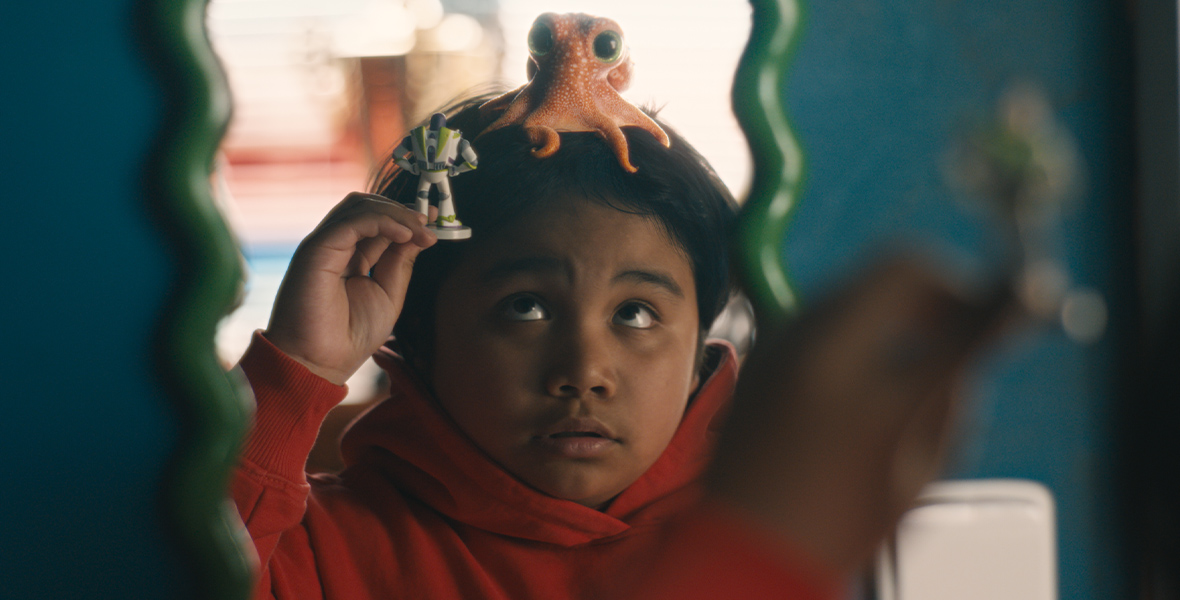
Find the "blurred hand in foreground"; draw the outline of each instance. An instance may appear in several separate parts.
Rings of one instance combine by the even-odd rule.
[[[979,301],[959,295],[931,271],[910,262],[897,262],[875,269],[780,332],[761,332],[761,338],[743,368],[734,403],[707,483],[711,497],[731,506],[836,571],[848,573],[864,565],[923,487],[939,473],[957,391],[970,360],[1000,328],[1001,317],[1014,306],[1007,292]]]

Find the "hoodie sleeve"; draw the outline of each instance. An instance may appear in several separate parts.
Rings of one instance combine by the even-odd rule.
[[[699,507],[671,526],[656,562],[648,568],[628,598],[650,600],[707,600],[749,598],[793,600],[837,600],[848,597],[838,575],[782,540],[768,533],[727,507],[715,502]]]
[[[284,533],[301,527],[310,488],[303,468],[326,414],[345,397],[347,390],[315,375],[276,348],[257,331],[250,345],[239,364],[246,376],[255,396],[256,410],[231,487],[231,494],[256,548],[260,562],[260,579],[255,597],[273,597],[271,588],[272,572],[270,563],[281,538],[289,545],[307,541],[300,531],[284,537]],[[309,547],[285,549],[284,557],[299,563],[306,561],[307,572],[314,573],[314,557]]]

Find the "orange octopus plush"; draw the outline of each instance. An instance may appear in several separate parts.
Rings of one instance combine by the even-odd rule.
[[[639,127],[651,133],[666,147],[670,145],[669,137],[652,119],[619,95],[629,84],[632,65],[620,28],[614,20],[582,14],[564,14],[544,13],[536,19],[530,31],[528,41],[530,56],[528,67],[529,83],[487,102],[479,109],[486,119],[496,119],[484,129],[484,133],[510,125],[521,124],[535,147],[532,153],[540,159],[552,155],[560,146],[559,132],[597,132],[607,140],[623,168],[630,172],[638,170],[630,163],[628,144],[621,127]]]

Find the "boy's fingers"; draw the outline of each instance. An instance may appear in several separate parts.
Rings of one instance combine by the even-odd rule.
[[[342,275],[367,275],[367,268],[374,264],[385,249],[383,246],[409,244],[422,248],[428,247],[437,241],[437,236],[424,226],[412,210],[410,216],[403,212],[394,217],[382,211],[354,210],[337,214],[333,220],[323,224],[301,244],[301,254],[318,264],[319,268]],[[365,242],[376,238],[380,242]]]
[[[834,379],[891,382],[929,379],[930,374],[953,371],[985,337],[997,328],[1005,308],[1011,305],[1011,295],[1003,292],[981,299],[964,296],[950,287],[933,271],[909,262],[898,262],[883,265],[833,303],[840,309],[825,315],[828,325],[819,325],[815,342],[824,352],[813,356],[813,363],[823,364]]]
[[[414,245],[402,245],[398,246],[390,245],[383,253],[373,266],[370,275],[373,279],[385,292],[391,302],[396,306],[399,311],[404,300],[412,272],[414,263],[422,248]]]
[[[346,196],[324,215],[316,229],[319,229],[335,221],[339,220],[342,214],[354,209],[358,205],[373,200],[371,195],[358,192],[352,192]]]
[[[429,218],[410,207],[390,200],[380,196],[369,194],[355,194],[354,203],[347,213],[352,214],[364,214],[375,212],[389,216],[407,228],[412,234],[411,238],[400,243],[411,242],[422,248],[430,247],[437,240],[437,236],[425,226],[433,217]],[[437,214],[437,207],[430,208]]]
[[[392,243],[385,236],[361,239],[356,245],[356,249],[347,269],[343,274],[344,277],[361,276],[367,276],[373,266],[384,252]]]
[[[794,339],[784,339],[771,355],[792,354],[799,358],[793,369],[795,383],[807,386],[810,418],[828,420],[833,435],[839,430],[861,438],[867,447],[878,443],[881,450],[892,448],[904,436],[926,436],[930,439],[942,439],[938,419],[914,421],[920,412],[943,413],[950,409],[930,406],[933,401],[950,405],[953,389],[972,356],[999,327],[999,321],[1011,298],[1003,293],[983,300],[962,296],[932,271],[910,263],[894,263],[879,269],[834,302],[835,309],[817,317],[809,332]],[[928,444],[927,461],[938,460],[937,444]]]
[[[378,214],[385,215],[400,223],[415,233],[415,243],[421,242],[419,235],[426,222],[425,216],[409,207],[378,195],[355,192],[350,194],[330,211],[316,228],[322,230],[342,221],[350,220],[369,214]]]
[[[344,218],[328,224],[304,240],[296,255],[312,268],[340,275],[346,274],[351,266],[356,269],[362,268],[354,260],[362,241],[371,238],[384,238],[389,243],[400,244],[410,240],[413,234],[406,226],[385,215],[370,214],[351,218]]]

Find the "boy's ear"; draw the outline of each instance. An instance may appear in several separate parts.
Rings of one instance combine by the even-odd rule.
[[[698,334],[696,346],[695,360],[693,372],[692,394],[696,393],[700,385],[702,378],[702,372],[705,367],[708,347],[706,341],[707,331],[702,329]]]

